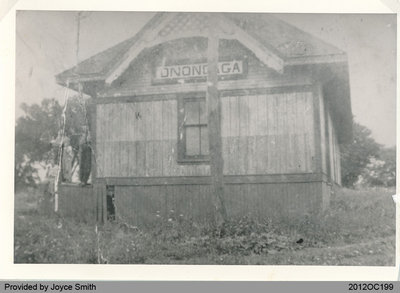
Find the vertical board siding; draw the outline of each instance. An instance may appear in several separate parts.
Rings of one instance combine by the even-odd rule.
[[[213,205],[210,185],[164,185],[162,186],[116,186],[115,193],[116,217],[121,221],[139,226],[158,223],[170,219],[199,222],[211,222],[213,218]],[[326,203],[326,199],[323,200],[321,194],[329,192],[323,182],[313,182],[309,183],[243,184],[226,184],[225,202],[229,218],[248,216],[262,220],[269,218],[296,217],[317,213],[322,210],[322,205]]]
[[[183,176],[187,175],[196,176],[209,175],[209,165],[178,165],[177,160],[177,105],[175,100],[159,101],[130,103],[124,104],[101,104],[97,105],[99,113],[97,117],[97,141],[96,139],[98,167],[97,173],[99,178],[110,177],[150,177],[173,176]]]
[[[323,173],[327,173],[327,161],[326,159],[327,157],[326,134],[325,110],[325,106],[324,99],[322,94],[320,94],[319,97],[319,101],[320,105],[319,109],[320,111],[319,116],[320,114],[320,119],[321,147],[321,155],[322,171]]]
[[[284,173],[304,173],[313,171],[312,162],[315,155],[312,92],[297,92],[295,93],[271,94],[252,96],[236,96],[222,97],[222,129],[224,164],[224,174],[231,175],[273,174]]]
[[[313,97],[311,92],[295,92],[291,93],[271,94],[248,96],[230,96],[221,98],[222,110],[221,124],[223,144],[224,166],[224,174],[229,175],[277,174],[282,173],[304,173],[314,171],[312,162],[315,155],[313,117]],[[151,177],[174,176],[196,176],[209,175],[209,165],[183,165],[177,163],[177,100],[163,100],[161,101],[138,102],[123,104],[104,104],[98,105],[97,128],[97,142],[98,177]]]
[[[209,185],[164,185],[162,186],[116,186],[115,193],[115,198],[116,214],[119,220],[137,225],[144,225],[172,218],[177,219],[181,218],[187,220],[192,220],[196,222],[207,222],[212,216],[213,207],[211,194]]]

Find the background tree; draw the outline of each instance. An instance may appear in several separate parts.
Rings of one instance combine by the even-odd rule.
[[[358,180],[357,184],[364,186],[373,186],[394,187],[396,184],[396,147],[390,148],[383,148],[380,150],[377,158],[371,158],[369,163],[364,169]]]
[[[354,187],[355,182],[356,182],[361,174],[362,174],[372,158],[379,158],[379,154],[381,147],[381,145],[375,142],[375,141],[371,136],[371,131],[366,127],[354,122],[353,125],[353,140],[351,144],[343,145],[341,149],[342,181],[343,186],[350,187]]]
[[[386,163],[382,166],[384,167],[378,171],[378,176],[383,180],[383,184],[387,187],[391,187],[396,186],[396,147],[392,147],[390,148],[385,148],[381,149],[380,156],[381,160],[382,160]]]
[[[29,186],[35,186],[38,179],[37,165],[42,163],[46,164],[52,161],[57,164],[58,150],[54,143],[59,135],[61,124],[61,115],[63,108],[55,99],[44,99],[40,105],[36,104],[30,105],[22,104],[21,107],[25,114],[16,121],[15,136],[15,188],[19,188]],[[84,106],[77,97],[71,97],[68,102],[65,133],[70,139],[73,148],[77,153],[79,141],[79,137],[83,132],[83,127],[86,123]]]

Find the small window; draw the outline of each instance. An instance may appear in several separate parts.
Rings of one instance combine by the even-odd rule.
[[[179,143],[178,147],[179,151],[178,156],[179,161],[183,163],[194,163],[205,162],[209,160],[209,145],[208,140],[207,117],[205,98],[181,98],[179,104]]]

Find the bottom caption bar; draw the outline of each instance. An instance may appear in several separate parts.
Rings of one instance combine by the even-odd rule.
[[[0,292],[84,292],[108,293],[131,292],[160,292],[164,293],[171,292],[227,292],[231,293],[240,292],[240,293],[247,292],[317,292],[331,293],[350,292],[400,292],[400,287],[399,282],[314,282],[307,281],[301,282],[222,282],[197,281],[193,282],[185,281],[184,282],[174,281],[92,281],[0,281]]]

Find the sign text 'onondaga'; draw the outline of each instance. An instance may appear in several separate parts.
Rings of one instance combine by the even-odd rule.
[[[156,67],[155,78],[158,79],[169,79],[190,78],[207,77],[207,63],[200,63],[198,64],[172,65],[173,66],[162,66]],[[219,75],[232,75],[243,74],[243,60],[236,60],[230,61],[218,62],[218,66],[217,71]]]

